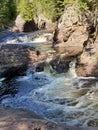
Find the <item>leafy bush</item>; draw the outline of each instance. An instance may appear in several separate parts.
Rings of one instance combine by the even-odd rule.
[[[34,17],[35,16],[40,15],[38,14],[43,13],[46,17],[55,21],[58,20],[58,19],[62,13],[64,9],[64,6],[67,4],[74,4],[78,3],[80,6],[80,10],[86,12],[84,11],[94,10],[98,5],[98,0],[0,0],[0,26],[4,27],[10,22],[15,19],[16,15],[16,9],[17,7],[17,12],[21,14],[24,18],[27,21],[31,21]]]
[[[16,10],[15,1],[13,0],[0,0],[0,26],[3,28],[5,28],[11,21],[15,19],[16,15]]]
[[[25,20],[29,21],[33,19],[34,15],[38,15],[40,13],[44,13],[44,15],[48,18],[52,19],[53,20],[57,20],[61,14],[64,9],[64,6],[67,4],[74,4],[78,3],[80,6],[80,10],[88,11],[92,9],[92,8],[96,6],[95,2],[97,2],[98,4],[97,0],[96,1],[92,0],[49,0],[51,1],[47,0],[30,0],[30,2],[27,0],[18,0],[19,2],[18,7],[18,11],[25,19]]]
[[[44,16],[45,14],[47,18],[54,19],[55,16],[56,18],[56,7],[55,0],[49,0],[51,1],[45,0],[35,0],[32,2],[28,2],[28,0],[21,0],[18,5],[18,11],[24,18],[24,19],[28,21],[32,20],[35,15],[39,15],[40,13],[44,13]]]
[[[33,3],[28,2],[28,0],[20,0],[19,4],[16,6],[18,6],[17,9],[19,13],[23,16],[26,21],[31,21],[34,15],[35,10],[34,12],[35,8],[32,6],[34,6]]]

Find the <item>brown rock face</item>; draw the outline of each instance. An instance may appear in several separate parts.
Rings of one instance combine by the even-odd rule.
[[[95,76],[96,77],[97,76],[98,78],[98,41],[94,42],[96,43],[90,45],[90,44],[87,45],[82,53],[78,58],[78,60],[76,68],[76,72],[78,76]]]
[[[83,20],[81,15],[77,14],[76,7],[78,10],[78,5],[70,5],[65,7],[65,10],[59,21],[59,22],[54,34],[54,42],[59,43],[53,46],[55,47],[53,48],[57,49],[55,50],[61,54],[62,53],[67,53],[70,57],[70,55],[73,56],[78,54],[82,51],[83,47],[83,42],[87,40],[88,36],[86,28],[86,24],[84,24],[85,18]]]
[[[33,20],[29,22],[26,22],[21,15],[18,15],[15,21],[15,25],[17,30],[21,32],[29,32],[33,31],[38,30],[38,28],[34,21]]]
[[[25,21],[23,17],[20,15],[18,15],[15,21],[15,26],[13,28],[14,32],[16,29],[16,31],[23,32],[28,32],[35,31],[39,29],[45,29],[49,32],[54,32],[55,28],[55,23],[51,22],[53,21],[47,18],[42,14],[40,14],[36,17],[33,18],[35,19],[29,22]]]
[[[34,48],[24,45],[8,44],[6,45],[0,45],[0,77],[10,77],[8,78],[19,75],[23,75],[28,67],[30,66],[37,65],[39,63],[44,62],[47,56],[44,54],[40,54],[40,52],[36,51]]]
[[[49,32],[54,32],[55,28],[55,23],[51,22],[53,21],[49,19],[44,16],[44,14],[40,13],[42,14],[39,14],[36,18],[35,16],[34,20],[39,29],[45,29]]]
[[[88,27],[87,25],[88,38],[83,44],[84,48],[83,46],[83,52],[79,55],[77,60],[76,71],[78,76],[91,76],[98,77],[98,42],[97,38],[98,32],[98,23],[95,17],[94,16],[93,12],[92,15],[87,15],[89,16],[88,19]]]

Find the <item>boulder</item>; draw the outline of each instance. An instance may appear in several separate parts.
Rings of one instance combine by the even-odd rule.
[[[24,20],[24,18],[20,15],[19,14],[16,18],[15,22],[15,26],[13,28],[20,32],[29,32],[33,31],[38,30],[38,28],[34,21],[34,20],[27,22],[29,21]],[[16,28],[15,29],[15,27],[16,27]]]
[[[22,75],[25,74],[25,73],[28,67],[29,68],[31,66],[36,66],[38,63],[43,62],[45,61],[47,57],[46,54],[40,54],[40,52],[35,50],[35,49],[29,46],[25,45],[9,44],[3,44],[1,45],[0,46],[0,77],[6,77],[10,78],[18,75]]]
[[[98,24],[97,19],[98,18],[94,17],[94,13],[90,14],[89,13],[87,17],[88,21],[87,31],[88,33],[88,37],[86,41],[84,41],[83,45],[83,49],[82,53],[78,56],[76,66],[76,72],[78,76],[87,76],[87,77],[89,76],[98,77],[98,42],[97,38],[98,32]]]
[[[93,44],[87,44],[87,45],[84,49],[81,55],[78,56],[76,68],[76,72],[78,76],[91,76],[98,77],[98,41],[94,41],[96,42]]]
[[[66,8],[65,9],[64,12],[60,18],[54,34],[54,47],[57,52],[61,54],[64,53],[65,53],[70,56],[70,55],[73,56],[79,54],[83,49],[83,45],[84,41],[86,41],[88,37],[88,33],[86,29],[87,27],[86,23],[84,22],[86,22],[86,18],[85,17],[83,18],[79,13],[78,15],[77,11],[79,7],[78,5],[68,5],[64,7]]]
[[[48,17],[44,17],[46,16],[42,13],[41,13],[36,17],[34,17],[34,20],[39,29],[45,29],[49,32],[54,32],[56,24],[51,21],[53,20],[46,18]]]

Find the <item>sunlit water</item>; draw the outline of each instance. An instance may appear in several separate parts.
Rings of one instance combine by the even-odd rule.
[[[68,73],[64,74],[51,74],[49,71],[49,67],[46,67],[44,72],[38,72],[34,74],[27,73],[27,76],[19,77],[15,79],[14,80],[14,85],[18,91],[18,93],[14,96],[10,95],[10,94],[3,97],[1,103],[6,106],[9,107],[7,106],[14,108],[23,108],[31,110],[44,117],[55,122],[60,123],[65,122],[70,125],[81,126],[98,126],[98,81],[95,77],[91,77],[85,78],[84,77],[78,78],[75,73],[75,61],[72,61],[72,63],[70,63],[70,68]]]

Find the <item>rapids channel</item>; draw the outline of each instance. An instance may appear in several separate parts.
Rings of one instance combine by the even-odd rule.
[[[73,60],[67,73],[58,74],[54,73],[50,73],[50,69],[49,66],[46,66],[44,72],[37,72],[33,74],[28,71],[27,75],[15,78],[10,81],[10,85],[14,86],[17,90],[17,92],[14,96],[10,94],[8,94],[2,97],[1,104],[2,104],[7,107],[18,108],[23,108],[34,111],[35,112],[45,118],[54,122],[59,123],[65,123],[65,121],[68,125],[79,126],[97,126],[98,128],[98,79],[94,77],[77,77],[75,73],[75,60]],[[28,45],[32,46],[36,47],[36,44],[39,49],[43,49],[40,51],[44,51],[48,53],[52,51],[51,46],[51,44],[43,42],[39,42],[35,44],[29,36],[24,34],[22,35],[13,35],[3,39],[4,40],[0,41],[3,45],[3,43],[10,44],[14,43],[17,44],[24,44],[28,43]]]

